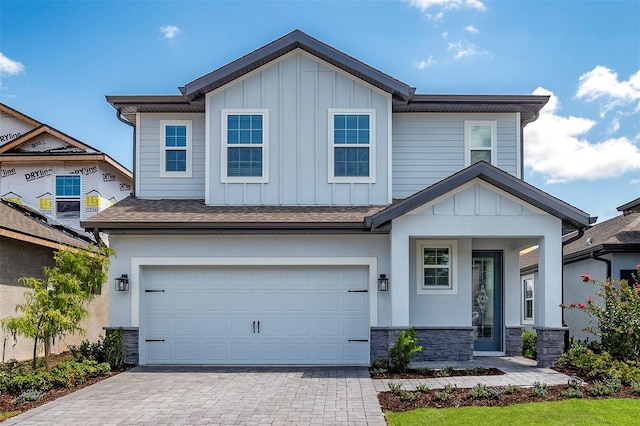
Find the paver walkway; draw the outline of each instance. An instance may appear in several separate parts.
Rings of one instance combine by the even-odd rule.
[[[372,380],[364,367],[281,367],[244,367],[240,368],[206,367],[138,367],[130,371],[123,373],[73,393],[6,421],[1,426],[16,425],[208,425],[363,425],[382,426],[386,424],[377,399],[377,392],[386,391],[389,380]],[[462,388],[470,388],[481,382],[489,386],[503,386],[507,385],[530,386],[537,380],[551,385],[567,383],[568,376],[547,368],[537,368],[535,362],[521,357],[479,357],[470,362],[420,363],[415,367],[443,368],[449,366],[456,368],[495,367],[507,373],[499,376],[474,376],[411,380],[401,380],[404,389],[413,390],[417,384],[425,384],[430,388],[442,388],[448,383]]]
[[[210,367],[139,367],[123,373],[73,393],[8,420],[2,425],[203,425],[386,425],[377,399],[377,395],[366,368],[348,367],[296,368],[292,367],[234,368]]]
[[[536,361],[521,357],[477,357],[473,360],[460,362],[424,362],[411,364],[412,368],[426,367],[436,369],[440,369],[450,366],[459,369],[479,367],[490,368],[497,368],[504,372],[504,375],[482,376],[461,376],[426,379],[411,379],[395,380],[379,379],[374,380],[374,385],[377,392],[388,391],[388,382],[402,383],[404,390],[415,390],[416,385],[425,384],[431,389],[439,389],[448,384],[455,385],[459,388],[471,388],[481,383],[487,386],[505,386],[510,384],[520,386],[532,386],[534,382],[539,381],[551,385],[566,384],[569,377],[550,368],[536,368]]]

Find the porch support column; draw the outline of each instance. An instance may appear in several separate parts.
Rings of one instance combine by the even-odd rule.
[[[564,350],[564,334],[567,328],[562,326],[562,310],[559,306],[562,302],[562,254],[561,233],[559,229],[558,232],[545,235],[539,242],[539,279],[535,289],[536,294],[535,329],[537,333],[537,361],[538,367],[548,367],[553,366]]]
[[[391,311],[391,325],[394,327],[409,327],[409,321],[409,240],[407,235],[399,230],[394,227],[391,233],[391,270],[390,281]]]

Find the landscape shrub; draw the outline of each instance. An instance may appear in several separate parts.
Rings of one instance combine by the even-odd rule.
[[[417,335],[414,327],[402,331],[395,345],[390,350],[390,363],[394,371],[401,373],[406,372],[412,356],[414,353],[422,351],[422,346],[417,345]]]
[[[109,334],[100,338],[97,342],[93,343],[86,340],[77,346],[69,346],[70,350],[74,357],[79,361],[88,360],[96,361],[98,363],[108,363],[112,369],[116,369],[122,366],[124,362],[125,352],[123,341],[123,330],[120,328],[110,332]]]
[[[524,330],[522,333],[522,356],[531,359],[537,359],[537,333],[532,330]]]
[[[572,302],[568,305],[563,304],[559,305],[565,309],[578,309],[585,312],[589,326],[584,330],[594,335],[599,339],[602,352],[607,352],[615,361],[640,361],[640,284],[636,275],[632,275],[632,281],[628,282],[625,280],[600,282],[592,279],[589,275],[584,274],[580,276],[585,285],[590,284],[596,287],[596,295],[602,298],[604,306],[595,303],[592,298],[588,297],[584,304]],[[640,264],[635,268],[640,271]]]

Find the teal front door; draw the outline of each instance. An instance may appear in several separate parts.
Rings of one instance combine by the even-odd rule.
[[[502,337],[503,323],[502,319],[503,293],[503,256],[502,251],[473,251],[472,258],[472,324],[474,328],[474,351],[502,351]]]

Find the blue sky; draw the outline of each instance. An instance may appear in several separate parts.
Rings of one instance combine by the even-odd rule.
[[[131,169],[131,129],[118,121],[113,110],[105,101],[104,95],[179,94],[177,88],[276,39],[296,28],[414,87],[420,94],[552,94],[538,121],[525,127],[525,180],[602,220],[619,214],[615,208],[640,196],[640,2],[633,0],[607,1],[493,1],[467,0],[348,1],[59,1],[1,0],[0,5],[0,101],[105,152]]]

